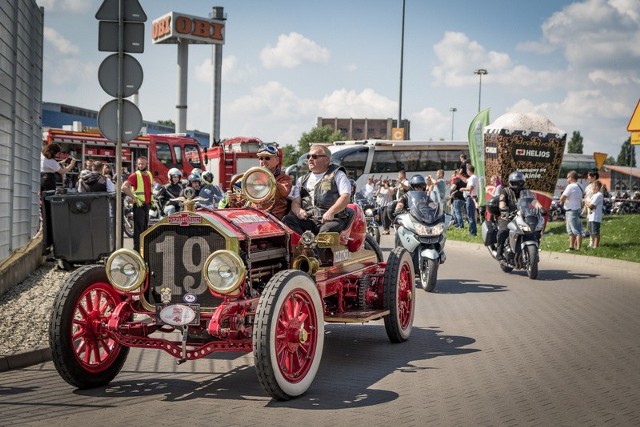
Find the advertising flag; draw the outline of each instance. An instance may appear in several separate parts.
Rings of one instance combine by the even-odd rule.
[[[490,110],[488,107],[487,109],[480,111],[471,122],[468,131],[468,139],[470,158],[471,162],[474,166],[475,170],[475,175],[479,178],[478,199],[478,206],[486,206],[486,198],[485,189],[486,185],[484,161],[483,135],[484,129],[489,123],[489,114]]]

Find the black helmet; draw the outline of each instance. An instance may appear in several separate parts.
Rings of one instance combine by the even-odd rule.
[[[201,183],[201,179],[199,175],[194,174],[190,174],[188,178],[189,183],[191,183],[196,182]]]
[[[213,181],[213,177],[214,179],[213,173],[209,171],[202,173],[202,179],[205,183],[206,184],[211,184]]]
[[[518,191],[523,189],[525,185],[526,179],[523,173],[519,171],[515,171],[510,174],[508,178],[510,188],[514,190],[518,190]]]
[[[411,190],[416,191],[422,191],[426,190],[426,183],[425,178],[421,175],[414,175],[410,180],[409,182]]]

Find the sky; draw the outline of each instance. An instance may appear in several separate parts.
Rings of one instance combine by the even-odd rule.
[[[626,129],[640,96],[640,0],[549,0],[527,1],[499,0],[406,0],[402,78],[402,119],[410,119],[412,140],[451,140],[466,140],[468,127],[479,108],[490,108],[491,123],[507,112],[542,114],[570,136],[577,130],[584,139],[584,153],[603,152],[616,158],[623,143],[630,135]],[[207,18],[215,5],[223,7],[226,18],[221,97],[221,137],[250,136],[295,146],[301,135],[316,126],[317,117],[398,118],[400,114],[400,64],[402,40],[402,0],[217,0],[138,0],[146,15],[144,53],[133,55],[143,67],[144,79],[139,92],[139,106],[145,121],[177,120],[177,46],[151,43],[151,23],[171,11]],[[44,10],[44,63],[43,100],[97,110],[112,98],[101,89],[98,80],[98,66],[111,53],[98,51],[98,21],[94,18],[102,0],[35,0]],[[187,128],[210,132],[212,119],[211,98],[212,88],[211,45],[189,46]],[[480,79],[473,71],[482,68],[489,72]]]

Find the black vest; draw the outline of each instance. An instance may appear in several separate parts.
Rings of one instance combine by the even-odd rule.
[[[311,216],[317,218],[321,218],[324,213],[337,201],[340,196],[339,191],[335,177],[336,173],[340,170],[346,173],[344,168],[334,164],[330,164],[328,169],[322,178],[315,184],[313,202],[309,192],[306,188],[306,184],[312,174],[310,173],[304,176],[301,181],[300,196],[303,209]],[[347,215],[346,209],[334,215],[337,218],[341,218]]]

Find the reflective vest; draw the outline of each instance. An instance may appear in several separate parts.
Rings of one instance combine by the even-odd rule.
[[[136,188],[134,192],[135,197],[139,200],[144,204],[146,201],[144,190],[145,189],[143,177],[141,171],[138,170],[135,172],[137,181],[136,184]],[[153,192],[151,191],[153,180],[151,172],[147,170],[146,173],[149,179],[150,199],[150,203],[153,203]]]

